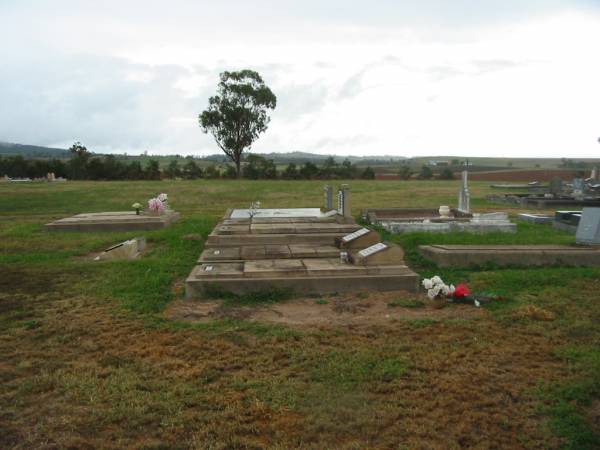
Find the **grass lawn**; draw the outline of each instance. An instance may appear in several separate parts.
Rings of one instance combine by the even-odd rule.
[[[600,447],[600,269],[571,268],[440,270],[417,255],[417,245],[433,243],[573,243],[573,236],[546,227],[520,223],[517,235],[412,234],[386,237],[404,246],[409,264],[424,277],[437,274],[454,283],[466,281],[477,291],[501,294],[505,299],[489,306],[475,319],[399,319],[384,325],[293,327],[232,317],[197,324],[167,320],[162,312],[183,294],[182,283],[202,250],[202,240],[183,240],[185,234],[207,235],[228,207],[246,207],[256,199],[265,207],[312,207],[322,204],[324,181],[199,181],[173,182],[75,182],[48,184],[0,184],[0,449],[9,448],[315,448],[381,449],[540,448],[592,449]],[[174,208],[182,213],[183,220],[169,229],[145,233],[152,248],[143,258],[132,262],[94,262],[83,256],[133,236],[129,233],[46,233],[43,223],[80,212],[127,210],[133,202],[140,201],[166,191]],[[458,182],[351,181],[355,216],[365,207],[433,207],[456,203]],[[515,207],[489,204],[483,198],[490,190],[485,183],[471,183],[474,209],[521,211]],[[390,300],[389,310],[424,311],[421,298]],[[238,299],[246,308],[274,298]],[[330,300],[318,298],[312,303],[328,309]]]

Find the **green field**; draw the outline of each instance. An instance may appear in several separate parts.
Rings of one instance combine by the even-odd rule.
[[[323,181],[293,181],[201,180],[189,181],[0,184],[0,448],[210,448],[311,448],[380,449],[541,448],[593,449],[600,447],[600,269],[572,268],[440,270],[418,256],[416,246],[428,243],[574,243],[573,236],[546,227],[520,223],[517,235],[416,234],[387,237],[403,245],[409,265],[423,276],[438,274],[454,283],[467,282],[477,291],[498,294],[504,298],[475,315],[457,305],[430,311],[422,308],[421,297],[388,299],[390,311],[406,311],[406,317],[379,324],[299,326],[247,320],[242,312],[266,307],[264,302],[294,302],[300,299],[271,297],[227,299],[220,318],[200,323],[168,319],[165,310],[182,301],[182,284],[202,250],[202,240],[182,239],[191,233],[206,237],[228,207],[246,207],[258,199],[264,207],[314,207],[322,204]],[[142,202],[160,192],[168,192],[171,205],[184,219],[169,229],[145,233],[151,248],[140,260],[125,262],[94,262],[86,255],[133,236],[129,233],[45,233],[43,224],[75,213],[126,210],[134,202]],[[456,204],[458,181],[356,181],[351,181],[354,214],[367,207],[435,207]],[[479,211],[508,210],[516,214],[520,209],[486,203],[489,183],[471,183],[472,206]],[[313,301],[324,310],[341,299],[334,294]],[[359,298],[369,303],[369,293]]]

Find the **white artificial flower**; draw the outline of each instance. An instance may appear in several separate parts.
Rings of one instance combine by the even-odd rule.
[[[443,284],[443,280],[438,276],[434,276],[431,280],[435,285],[439,285]]]
[[[431,279],[423,279],[422,282],[423,287],[428,290],[432,288],[434,284]]]
[[[450,290],[449,286],[445,285],[441,285],[441,291],[444,296],[445,296],[449,295],[450,291]]]
[[[438,295],[440,293],[442,286],[438,284],[439,285],[435,285],[431,290],[434,294],[434,297]]]
[[[474,300],[474,303],[476,307],[480,307],[480,302],[478,300]]]
[[[452,284],[450,284],[449,289],[449,294],[454,294],[455,290],[455,286]]]
[[[163,203],[168,200],[168,195],[165,193],[160,193],[157,198]]]
[[[434,299],[436,297],[437,293],[435,293],[433,289],[429,289],[431,290],[428,290],[427,295],[430,299]]]

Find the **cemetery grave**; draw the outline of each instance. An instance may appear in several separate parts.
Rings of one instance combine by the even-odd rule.
[[[180,213],[171,211],[159,216],[147,215],[142,214],[137,215],[135,211],[119,211],[117,212],[84,213],[61,219],[52,222],[45,225],[46,231],[71,231],[90,232],[113,231],[139,231],[160,229],[169,226],[180,219]]]
[[[428,245],[419,247],[419,252],[426,258],[433,261],[440,267],[465,267],[482,266],[488,264],[492,264],[496,266],[556,266],[589,267],[600,267],[600,249],[592,247],[583,247],[555,245]]]
[[[471,212],[470,203],[470,194],[466,169],[461,176],[461,186],[458,196],[458,205],[456,209],[441,205],[439,209],[401,208],[371,209],[364,210],[362,216],[371,224],[380,226],[392,233],[421,232],[438,232],[442,233],[455,232],[465,232],[482,234],[486,233],[499,232],[516,233],[516,225],[510,222],[506,212],[478,213]]]
[[[560,178],[556,177],[552,179],[549,185],[542,185],[536,182],[533,182],[526,185],[492,185],[491,188],[498,188],[522,190],[528,192],[497,194],[488,195],[487,199],[492,202],[519,205],[525,207],[547,208],[566,207],[600,206],[600,182],[598,173],[598,169],[594,167],[589,178],[573,178],[570,183],[564,183]]]
[[[205,248],[186,282],[186,298],[204,297],[210,290],[219,289],[238,294],[274,289],[286,289],[305,294],[312,293],[345,292],[363,289],[378,291],[401,290],[416,291],[418,287],[418,276],[404,264],[402,250],[394,244],[382,244],[377,233],[357,225],[350,214],[350,189],[343,185],[338,198],[338,211],[321,213],[319,209],[281,209],[229,210],[223,219],[208,236]]]

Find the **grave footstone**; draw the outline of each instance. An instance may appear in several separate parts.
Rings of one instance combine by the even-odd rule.
[[[366,228],[362,228],[354,232],[346,235],[335,240],[337,246],[340,250],[355,249],[362,249],[378,243],[381,239],[379,233]]]
[[[399,264],[403,262],[404,258],[404,253],[401,247],[391,243],[382,243],[378,243],[363,249],[355,253],[351,253],[350,259],[353,264],[360,265],[382,265]]]
[[[600,208],[587,207],[582,209],[582,213],[581,218],[577,227],[576,236],[576,241],[578,244],[589,245],[600,245]]]

